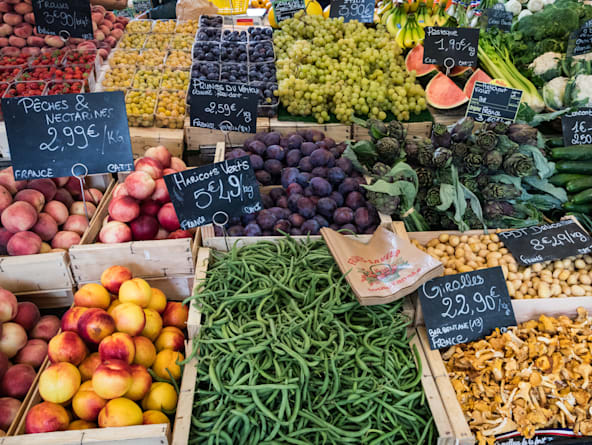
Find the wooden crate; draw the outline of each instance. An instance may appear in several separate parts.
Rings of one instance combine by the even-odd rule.
[[[403,124],[407,131],[407,136],[429,137],[431,136],[432,122],[428,121],[423,122],[411,122]],[[352,129],[352,135],[351,139],[358,141],[361,140],[369,140],[371,139],[368,133],[368,129],[365,128],[357,124],[353,124]]]
[[[148,128],[136,127],[129,127],[130,136],[134,158],[142,157],[147,149],[154,146],[162,145],[166,147],[172,155],[180,158],[183,156],[184,144],[184,139],[185,133],[183,129],[173,129],[153,127]]]
[[[195,127],[191,127],[189,123],[189,118],[187,118],[185,122],[185,126],[184,130],[185,134],[185,138],[187,145],[187,151],[200,150],[201,145],[202,146],[214,145],[221,141],[225,140],[225,134],[220,130]],[[231,145],[240,145],[247,139],[253,136],[253,133],[228,132],[226,136]],[[269,123],[270,119],[258,117],[257,120],[257,132],[269,132],[270,125]]]
[[[270,121],[269,131],[276,131],[285,134],[292,133],[304,130],[315,130],[323,132],[325,136],[333,139],[338,143],[347,140],[352,139],[352,125],[350,124],[333,123],[323,124],[319,124],[311,122],[287,121],[280,121],[276,118],[271,118]]]

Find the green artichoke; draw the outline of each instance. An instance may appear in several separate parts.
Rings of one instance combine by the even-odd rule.
[[[480,189],[476,178],[470,175],[462,175],[459,179],[462,184],[473,193],[478,194]]]
[[[482,189],[482,194],[484,199],[492,201],[499,200],[509,200],[517,198],[521,195],[521,191],[512,185],[492,182],[490,183]]]
[[[375,140],[382,138],[388,135],[388,131],[386,125],[382,121],[375,119],[369,119],[365,122],[368,129],[368,132],[372,139]]]
[[[495,150],[490,150],[492,151],[487,152],[485,156],[485,164],[490,171],[495,171],[500,169],[503,162],[503,156],[499,151]]]
[[[490,201],[486,202],[483,208],[485,218],[490,220],[498,218],[502,216],[513,216],[515,213],[513,205],[511,203],[504,201]]]
[[[384,177],[385,176],[390,172],[391,169],[392,168],[381,162],[376,162],[372,168],[372,173],[380,178]]]
[[[423,215],[424,219],[431,229],[436,229],[441,227],[442,214],[435,209],[427,207],[428,208],[422,209],[421,214]]]
[[[451,135],[453,142],[462,142],[467,140],[472,133],[474,126],[474,120],[470,117],[465,117],[457,122],[452,130]]]
[[[389,137],[394,138],[400,142],[403,143],[405,140],[407,132],[404,126],[398,121],[394,120],[386,124],[387,132]]]
[[[483,228],[483,224],[482,223],[477,216],[473,211],[468,202],[467,203],[467,208],[463,217],[464,222],[472,229],[479,229]]]
[[[451,144],[451,135],[448,130],[448,128],[444,125],[436,122],[433,126],[432,131],[431,140],[434,146],[450,148]]]
[[[404,150],[408,161],[416,161],[418,156],[419,148],[430,144],[429,139],[416,136],[413,136],[406,140],[404,146]]]
[[[454,156],[459,159],[460,159],[464,158],[469,151],[469,147],[466,143],[460,142],[456,143],[452,143],[450,147],[452,151]]]
[[[452,157],[452,152],[450,149],[443,147],[439,147],[434,151],[433,156],[433,161],[432,159],[433,165],[437,168],[443,168],[450,164]]]
[[[418,161],[422,166],[427,167],[433,167],[433,157],[434,149],[432,145],[427,145],[420,148],[418,152]]]
[[[509,126],[507,133],[508,137],[513,141],[521,145],[532,145],[536,146],[537,142],[537,137],[538,131],[537,129],[526,124],[513,124]]]
[[[503,164],[503,168],[506,173],[512,176],[521,177],[529,176],[533,174],[535,170],[534,162],[530,156],[520,153],[513,153],[504,160]]]
[[[418,183],[420,188],[430,187],[432,184],[434,179],[434,175],[433,170],[424,167],[420,167],[416,169],[416,173],[418,178]]]
[[[425,200],[427,206],[434,208],[440,205],[441,204],[440,193],[440,188],[438,187],[431,187],[427,192]]]
[[[481,150],[486,152],[492,150],[497,146],[498,142],[498,137],[496,133],[492,131],[480,131],[476,137],[476,144]]]
[[[367,192],[367,197],[371,204],[373,204],[380,213],[387,215],[391,215],[397,212],[400,201],[400,198],[397,196],[394,197],[387,194],[374,192]]]
[[[483,159],[481,155],[477,153],[468,153],[464,158],[464,169],[469,173],[476,173],[482,167],[483,163]]]
[[[488,124],[486,128],[491,131],[495,132],[497,134],[505,134],[510,126],[507,123],[503,122],[492,122]]]
[[[400,144],[398,140],[390,137],[386,137],[377,141],[375,145],[377,154],[379,159],[383,162],[389,165],[393,164],[400,158],[401,154],[401,148]]]

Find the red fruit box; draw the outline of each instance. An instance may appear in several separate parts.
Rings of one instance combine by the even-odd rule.
[[[98,50],[83,50],[71,49],[66,51],[61,61],[64,66],[75,65],[92,65],[95,78],[97,78],[100,71],[101,64],[101,60],[98,54]]]
[[[0,55],[0,67],[13,67],[17,66],[22,67],[27,66],[28,56],[16,56]]]
[[[47,83],[43,81],[18,81],[10,84],[10,85],[3,95],[4,98],[19,97],[23,97],[41,95],[44,93]]]
[[[41,52],[38,56],[31,56],[28,60],[28,67],[45,66],[49,66],[60,65],[64,55],[64,50],[54,49],[50,51]]]
[[[84,82],[82,81],[60,81],[56,80],[48,83],[45,91],[45,95],[73,94],[82,93],[86,92]]]
[[[17,66],[13,67],[7,68],[0,68],[0,82],[11,82],[15,80],[19,75],[21,71],[21,68]]]
[[[67,65],[56,73],[55,80],[72,81],[79,80],[84,81],[86,91],[94,91],[96,84],[96,80],[94,66],[93,64],[85,64],[83,65]]]
[[[22,70],[17,79],[17,81],[22,81],[26,82],[31,81],[47,81],[52,80],[56,77],[56,73],[60,71],[61,67],[51,65],[53,66],[38,66],[27,68]]]

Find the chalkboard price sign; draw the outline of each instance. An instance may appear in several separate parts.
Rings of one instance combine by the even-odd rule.
[[[164,176],[166,185],[182,229],[186,230],[212,223],[223,225],[227,223],[230,218],[254,213],[263,209],[258,186],[253,169],[248,156],[225,161]]]
[[[274,11],[276,22],[278,23],[286,19],[292,18],[298,11],[305,9],[305,4],[304,0],[275,0],[271,2]]]
[[[2,109],[4,116],[15,180],[72,176],[90,174],[113,173],[133,170],[133,158],[123,92],[102,92],[100,93],[73,94],[2,99]]]
[[[419,291],[419,296],[431,349],[439,349],[476,340],[490,334],[496,328],[503,328],[517,324],[501,267],[494,267],[476,271],[446,276],[433,279],[423,284]]]
[[[233,131],[247,133],[256,133],[257,109],[259,93],[259,88],[242,84],[208,81],[192,78],[189,92],[190,114],[191,126],[204,128],[217,129],[224,131]]]
[[[487,18],[487,29],[493,28],[497,28],[503,31],[510,31],[512,26],[513,14],[505,10],[502,5],[502,8],[489,8],[485,10],[485,14]]]
[[[573,145],[592,144],[592,108],[580,108],[572,112],[566,114],[561,118],[562,124],[563,136],[564,144],[568,146]]]
[[[94,39],[90,5],[89,0],[33,0],[33,7],[37,31],[41,34],[59,35],[65,39],[69,37],[88,39]]]
[[[526,266],[537,263],[554,260],[590,253],[592,249],[592,240],[589,236],[577,223],[570,219],[554,223],[501,232],[498,235],[500,239],[509,250],[519,264]]]
[[[348,22],[355,19],[361,23],[373,23],[374,17],[374,7],[375,5],[373,0],[335,0],[331,2],[330,13],[331,18],[343,17],[345,22]]]
[[[425,27],[425,34],[423,63],[440,65],[450,69],[455,66],[477,66],[477,53],[479,37],[479,29],[467,28],[431,27]]]
[[[579,30],[577,30],[571,33],[568,43],[567,54],[573,56],[581,55],[586,54],[592,52],[592,20],[588,20]]]
[[[469,104],[467,108],[466,116],[470,116],[478,122],[505,122],[509,124],[513,123],[518,112],[523,91],[478,81],[475,83]]]

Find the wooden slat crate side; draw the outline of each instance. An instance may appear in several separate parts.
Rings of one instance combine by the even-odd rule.
[[[180,388],[177,409],[175,415],[171,445],[187,445],[191,427],[191,420],[193,409],[193,405],[197,375],[197,357],[195,357],[185,365],[183,372],[182,383]],[[186,346],[186,351],[187,355],[191,351],[193,346],[190,339]]]
[[[280,121],[276,118],[270,118],[270,131],[275,131],[287,134],[305,130],[315,130],[323,132],[325,136],[331,138],[338,143],[347,140],[352,139],[352,128],[350,124],[331,123],[327,124],[319,124],[311,122],[285,121]]]
[[[62,308],[71,306],[73,302],[73,297],[75,289],[73,287],[65,289],[45,290],[33,292],[17,293],[15,295],[18,301],[29,301],[34,303],[41,309]]]
[[[430,137],[431,135],[432,122],[428,121],[423,122],[412,122],[403,124],[407,131],[407,136]],[[369,140],[371,139],[368,133],[368,129],[365,128],[357,124],[352,124],[352,139],[357,141],[362,140]]]
[[[201,146],[208,145],[214,145],[220,141],[225,140],[225,135],[219,130],[208,129],[204,128],[192,127],[189,124],[189,119],[186,119],[184,128],[187,150],[192,151],[199,150]],[[254,136],[252,133],[229,132],[226,137],[229,139],[232,145],[237,144],[241,144],[247,139]],[[269,118],[258,117],[257,120],[257,132],[269,132]]]
[[[135,159],[143,156],[148,148],[161,145],[165,146],[173,156],[182,157],[183,154],[185,133],[183,129],[174,129],[151,127],[152,128],[130,127],[129,129],[132,146],[132,151]]]
[[[54,252],[32,255],[10,257],[8,256],[0,258],[0,287],[5,288],[14,293],[25,293],[45,290],[62,289],[74,287],[74,283],[70,269],[70,261],[67,252]]]
[[[200,293],[204,285],[209,264],[210,253],[210,249],[206,248],[199,248],[197,253],[196,268],[193,287],[191,295],[196,295]],[[192,339],[196,337],[199,331],[201,320],[201,313],[194,304],[190,303],[190,309],[187,324],[188,336]]]

